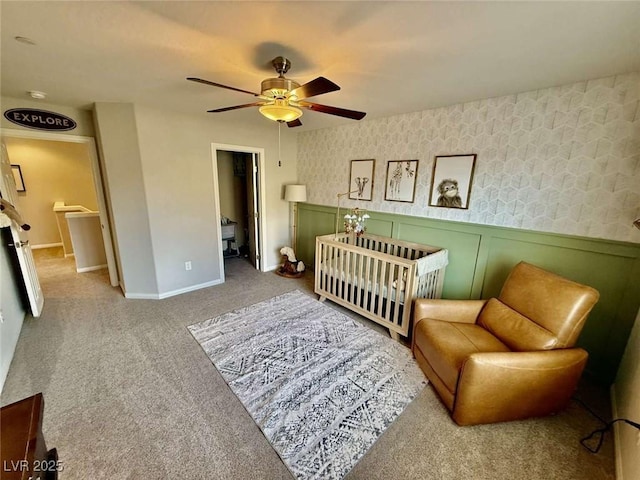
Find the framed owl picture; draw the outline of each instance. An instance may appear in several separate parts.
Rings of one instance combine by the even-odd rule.
[[[429,200],[429,206],[451,208],[468,209],[472,182],[475,165],[476,154],[468,154],[464,155],[447,155],[435,157]]]

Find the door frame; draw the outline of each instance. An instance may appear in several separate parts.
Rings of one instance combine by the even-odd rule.
[[[4,137],[54,141],[84,144],[87,148],[88,153],[90,160],[95,190],[103,236],[107,265],[111,286],[115,287],[119,285],[119,280],[117,267],[115,259],[110,226],[99,161],[94,137],[80,136],[46,132],[36,132],[4,128],[0,128],[0,136]]]
[[[264,200],[265,184],[264,171],[265,149],[263,148],[216,143],[211,144],[212,155],[214,199],[215,216],[218,230],[218,250],[219,264],[221,267],[221,281],[225,281],[224,263],[222,237],[220,222],[221,215],[220,208],[219,182],[218,173],[218,160],[217,156],[219,151],[226,151],[238,153],[257,154],[257,175],[259,183],[256,200],[259,208],[258,215],[258,228],[256,234],[258,238],[259,256],[259,266],[258,270],[265,272],[265,243],[264,239],[265,223],[265,204]],[[254,186],[254,198],[256,195],[256,189]]]

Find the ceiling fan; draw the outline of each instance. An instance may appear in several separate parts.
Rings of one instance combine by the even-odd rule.
[[[275,58],[271,63],[279,76],[275,78],[269,78],[262,81],[260,94],[194,77],[188,77],[187,80],[249,94],[260,99],[256,102],[210,110],[207,112],[216,113],[238,109],[257,106],[261,114],[272,120],[286,123],[290,128],[302,125],[299,118],[303,113],[301,109],[306,109],[352,119],[361,120],[367,113],[314,103],[306,101],[307,98],[339,90],[339,86],[324,77],[319,77],[302,85],[284,76],[291,66],[291,61],[281,56]]]

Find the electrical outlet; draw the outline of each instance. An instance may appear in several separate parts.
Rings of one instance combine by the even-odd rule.
[[[189,271],[192,270],[192,265],[191,261],[186,261],[185,264],[185,270]]]

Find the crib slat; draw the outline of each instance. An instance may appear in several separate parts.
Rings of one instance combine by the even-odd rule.
[[[341,287],[343,270],[340,267],[340,261],[342,257],[341,252],[342,254],[342,246],[340,246],[335,249],[335,257],[334,264],[335,262],[334,276],[336,279],[334,294],[339,297],[339,292]]]
[[[358,284],[356,292],[356,305],[360,307],[362,306],[361,297],[362,288],[363,284],[363,272],[364,262],[369,258],[362,254],[358,254],[359,259],[358,272]]]
[[[334,266],[333,275],[335,280],[334,285],[333,293],[337,296],[340,283],[342,279],[342,272],[339,268],[340,253],[341,249],[339,246],[334,249]]]
[[[324,265],[326,273],[326,277],[324,281],[324,290],[329,293],[330,287],[329,283],[331,278],[330,274],[330,270],[331,266],[330,261],[331,257],[330,256],[330,250],[331,246],[329,245],[325,245],[324,257]]]
[[[368,297],[367,293],[368,289],[368,285],[370,277],[372,257],[366,255],[365,260],[366,260],[365,277],[362,279],[363,281],[360,288],[362,292],[363,296],[363,300],[361,305],[365,310],[369,310],[368,305]]]
[[[381,260],[380,265],[381,267],[379,276],[377,277],[378,281],[377,297],[378,301],[376,312],[380,317],[384,317],[384,290],[385,286],[384,284],[387,267],[387,262]],[[387,290],[387,297],[389,297],[391,292],[390,290]],[[387,298],[387,305],[389,302],[389,298]]]
[[[379,261],[377,257],[374,257],[373,262],[373,268],[372,275],[369,277],[370,281],[370,288],[368,288],[370,295],[370,299],[369,306],[368,310],[373,313],[375,313],[375,308],[377,297],[376,291],[378,275],[378,267]]]
[[[392,322],[399,325],[399,313],[401,301],[400,297],[403,291],[404,293],[406,285],[404,279],[408,270],[403,266],[399,266],[398,271],[398,275],[396,291],[396,299],[394,309],[393,317]]]
[[[394,275],[397,269],[395,265],[389,263],[389,268],[390,266],[387,282],[387,291],[386,298],[387,296],[386,306],[385,310],[384,315],[387,321],[391,320],[392,301],[394,294],[393,285]],[[396,304],[398,300],[397,293],[397,288],[395,293],[396,299]],[[399,282],[396,282],[396,286],[399,288],[400,286]]]
[[[315,278],[315,290],[322,290],[322,282],[324,275],[322,271],[322,257],[324,248],[324,244],[320,240],[319,238],[316,238],[316,245],[315,268],[316,273]]]
[[[331,260],[333,284],[331,288],[331,293],[337,296],[338,288],[338,284],[340,281],[340,273],[338,270],[338,248],[331,245]]]
[[[338,281],[336,285],[336,290],[335,292],[338,297],[342,298],[342,285],[344,281],[344,269],[341,261],[345,258],[342,255],[343,252],[342,247],[336,249],[336,266],[338,274],[337,273],[336,277]]]
[[[329,254],[331,246],[325,243],[324,252],[324,258],[323,260],[325,272],[324,287],[324,292],[329,292],[330,288],[329,283],[331,278],[330,273],[330,258]]]
[[[348,301],[350,300],[350,285],[353,281],[353,277],[351,273],[350,267],[351,253],[346,250],[344,253],[346,257],[345,260],[345,282],[344,287],[343,298]]]
[[[349,299],[350,303],[354,303],[355,298],[355,294],[357,282],[356,271],[357,266],[358,254],[353,253],[349,256],[351,257],[350,273],[351,279]]]
[[[325,244],[323,250],[323,254],[324,274],[322,279],[323,289],[324,291],[328,291],[327,284],[329,278],[329,273],[328,269],[329,265],[328,260],[329,262],[328,252],[329,246]]]

